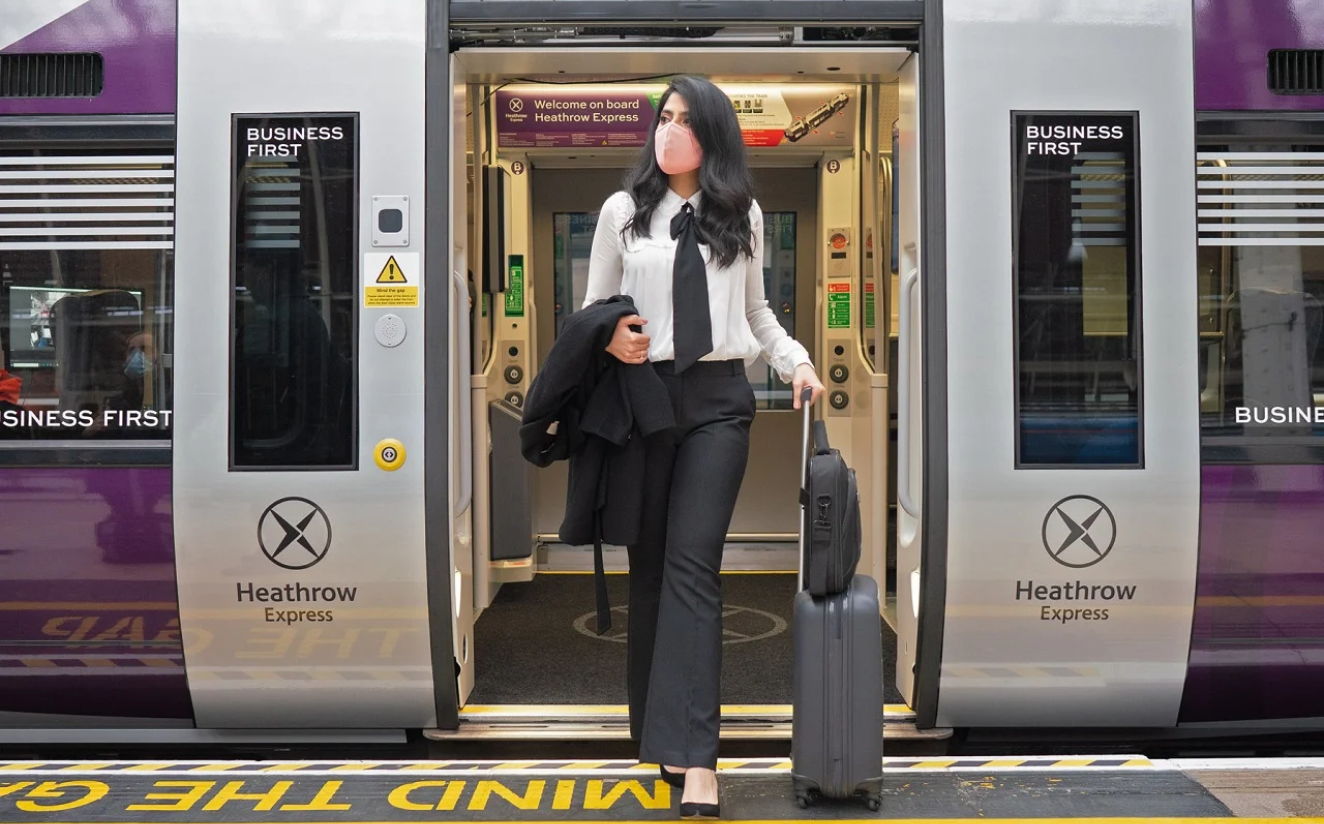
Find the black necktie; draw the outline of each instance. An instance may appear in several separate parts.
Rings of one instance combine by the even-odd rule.
[[[706,268],[696,240],[694,209],[687,201],[672,219],[670,226],[671,237],[677,241],[673,270],[673,335],[675,350],[675,370],[679,374],[713,350]]]

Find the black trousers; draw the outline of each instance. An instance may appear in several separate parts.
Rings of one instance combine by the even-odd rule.
[[[742,361],[698,362],[678,376],[669,362],[654,364],[669,392],[677,422],[676,430],[651,438],[646,447],[646,476],[642,536],[639,544],[629,547],[629,610],[627,656],[629,707],[632,737],[640,741],[641,762],[716,768],[720,714],[720,674],[722,643],[721,563],[723,547],[746,468],[755,401]]]

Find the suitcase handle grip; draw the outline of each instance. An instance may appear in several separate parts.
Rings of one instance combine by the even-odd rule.
[[[810,402],[813,395],[811,387],[804,387],[801,393],[801,404],[803,412],[802,454],[799,492],[801,513],[799,535],[799,546],[797,570],[797,591],[804,590],[804,572],[806,547],[805,522],[805,499],[808,482],[812,411]]]
[[[812,393],[812,388],[806,386],[801,392],[801,405],[803,413],[802,449],[801,470],[801,490],[807,490],[808,484],[808,467],[813,439],[813,417],[811,405]]]
[[[810,447],[812,412],[810,402],[812,398],[812,388],[806,386],[801,392],[801,406],[803,414],[802,473],[807,480],[807,467]]]

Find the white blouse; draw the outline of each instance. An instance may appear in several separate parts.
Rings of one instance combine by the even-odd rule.
[[[649,321],[642,331],[650,337],[649,358],[653,362],[674,360],[672,293],[674,257],[677,243],[670,235],[670,221],[686,201],[669,188],[652,216],[650,237],[635,238],[631,231],[622,238],[621,229],[637,208],[630,193],[621,190],[606,200],[599,215],[590,257],[585,305],[619,294],[631,296],[641,317]],[[707,244],[698,244],[706,266],[714,350],[701,359],[706,361],[743,359],[748,367],[762,355],[784,381],[790,382],[796,365],[812,363],[806,349],[789,335],[780,324],[764,295],[763,261],[763,217],[756,201],[750,208],[753,246],[752,259],[739,258],[731,267],[720,268],[712,259]],[[701,194],[697,193],[688,200],[698,212]]]

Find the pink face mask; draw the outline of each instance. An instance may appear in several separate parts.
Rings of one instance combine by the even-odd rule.
[[[700,167],[702,152],[693,134],[690,129],[671,120],[660,126],[655,133],[655,152],[658,165],[665,174],[680,174],[692,171]]]

